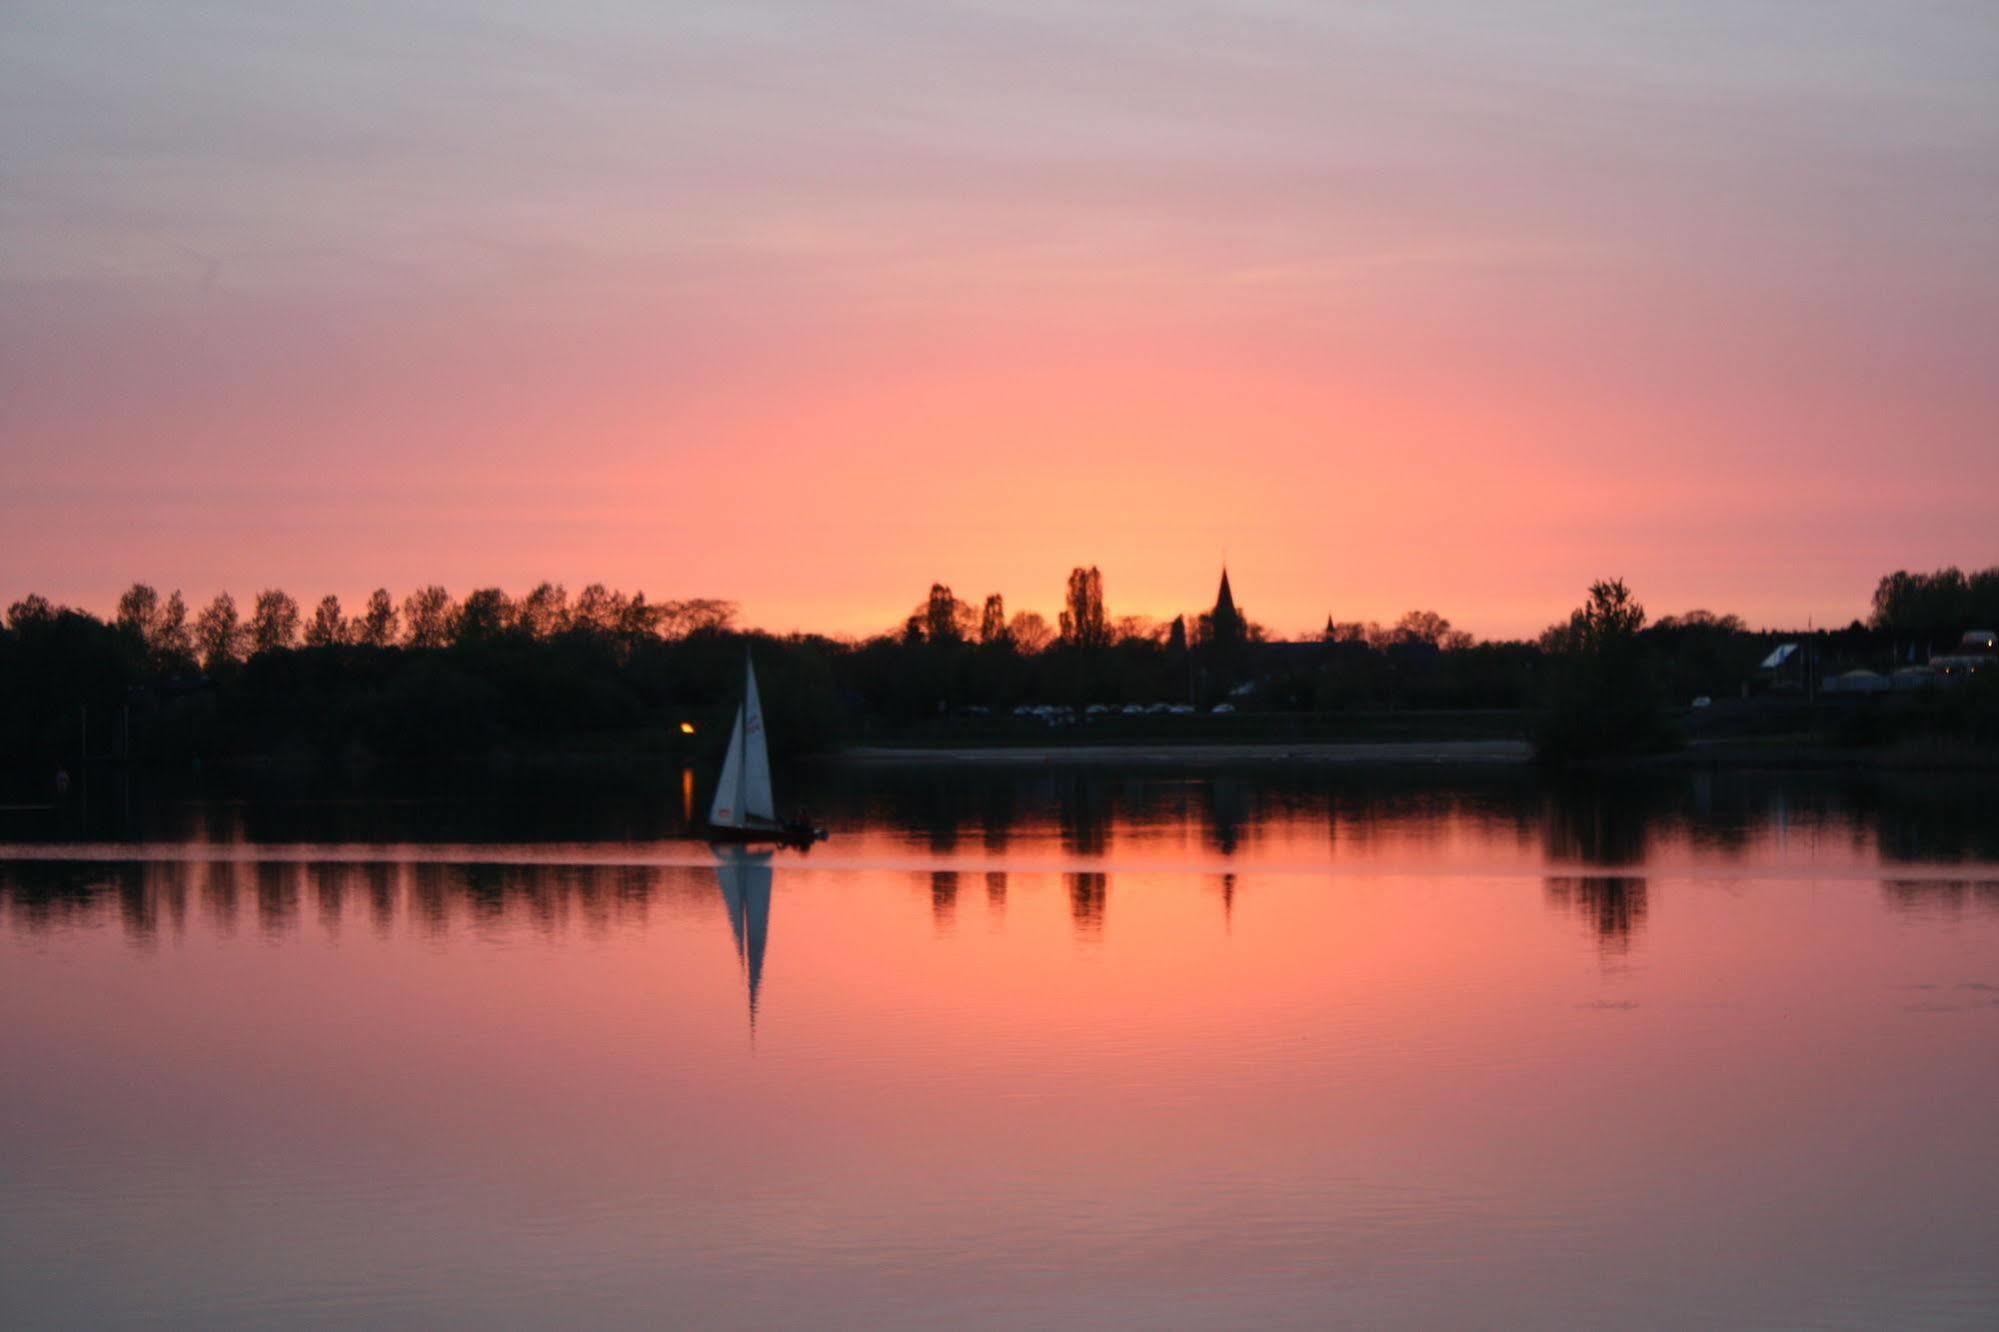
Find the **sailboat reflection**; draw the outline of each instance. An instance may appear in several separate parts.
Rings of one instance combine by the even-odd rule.
[[[751,1035],[755,1033],[761,979],[767,942],[773,878],[771,852],[717,846],[717,875],[730,922],[735,948],[746,974]]]

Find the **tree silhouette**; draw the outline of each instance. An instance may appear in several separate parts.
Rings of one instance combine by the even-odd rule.
[[[1873,593],[1871,621],[1876,629],[1916,638],[1935,640],[1951,639],[1971,628],[1999,628],[1999,566],[1966,574],[1952,566],[1927,574],[1899,571],[1882,577]]]
[[[1427,610],[1413,610],[1404,614],[1395,627],[1396,636],[1403,642],[1416,642],[1440,647],[1453,629],[1446,618],[1436,612]]]
[[[515,610],[510,598],[503,590],[496,587],[477,589],[467,595],[460,607],[453,628],[452,639],[460,644],[489,642],[508,633],[515,624]]]
[[[1156,643],[1161,641],[1162,630],[1156,620],[1144,615],[1120,616],[1115,623],[1114,641],[1121,643]]]
[[[149,644],[149,652],[156,669],[171,670],[183,669],[194,662],[194,641],[188,618],[188,609],[182,594],[177,588],[169,596],[160,611],[153,640]]]
[[[1553,627],[1543,635],[1543,646],[1553,651],[1600,659],[1635,654],[1637,636],[1645,621],[1645,611],[1621,579],[1593,582],[1586,605],[1574,612],[1565,624]]]
[[[148,665],[157,672],[168,673],[185,668],[193,658],[192,640],[187,623],[187,609],[180,592],[176,590],[163,603],[153,587],[136,582],[119,599],[115,616],[115,626],[143,648]]]
[[[196,617],[193,634],[194,642],[203,669],[212,673],[240,659],[244,653],[245,635],[233,597],[225,591],[218,594]]]
[[[1095,567],[1073,569],[1069,576],[1064,608],[1059,618],[1061,640],[1069,646],[1088,648],[1107,647],[1113,639],[1105,611],[1101,572]]]
[[[521,599],[516,608],[516,617],[519,627],[532,638],[543,640],[553,637],[569,628],[569,612],[566,589],[561,585],[542,582]]]
[[[1004,600],[1000,593],[992,593],[985,600],[980,618],[979,639],[983,645],[1000,645],[1008,639]]]
[[[10,605],[7,612],[7,624],[16,634],[46,625],[54,619],[57,612],[53,605],[44,597],[38,594],[31,594]]]
[[[321,599],[305,627],[304,638],[307,647],[326,647],[338,645],[347,641],[347,627],[337,595],[329,594]]]
[[[962,640],[961,622],[968,613],[963,603],[956,598],[949,587],[940,583],[932,583],[923,611],[923,638],[934,644],[956,643]]]
[[[402,610],[406,646],[413,648],[440,648],[450,643],[454,633],[455,610],[450,596],[442,586],[428,585],[414,592],[405,599]]]
[[[1042,652],[1054,641],[1055,635],[1043,616],[1033,610],[1015,613],[1008,623],[1007,634],[1017,650],[1023,654],[1032,655]]]
[[[134,583],[119,599],[115,615],[115,625],[135,637],[138,642],[150,646],[156,635],[160,612],[160,599],[154,588],[141,583]]]
[[[267,589],[258,595],[252,612],[249,629],[253,654],[281,650],[293,646],[297,638],[300,624],[300,608],[293,598],[279,589]]]
[[[649,637],[655,635],[664,619],[665,607],[649,603],[642,590],[634,593],[629,599],[619,598],[621,604],[616,623],[617,632],[628,638]]]
[[[386,588],[378,588],[370,595],[366,610],[354,625],[354,641],[370,647],[385,648],[395,644],[400,620],[394,602]]]
[[[1621,578],[1593,583],[1588,602],[1564,623],[1550,628],[1542,637],[1543,650],[1552,659],[1545,677],[1552,692],[1536,725],[1536,750],[1544,760],[1557,761],[1641,752],[1663,747],[1671,739],[1639,636],[1646,614]]]
[[[602,583],[592,583],[583,588],[577,599],[572,616],[572,625],[577,628],[602,634],[611,634],[617,632],[623,619],[625,598],[609,591]]]
[[[667,638],[680,639],[696,633],[725,631],[730,625],[739,610],[734,602],[710,598],[695,598],[662,603],[659,608],[661,615],[658,631]]]

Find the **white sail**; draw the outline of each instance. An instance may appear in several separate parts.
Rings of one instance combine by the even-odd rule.
[[[742,715],[743,760],[741,794],[741,808],[750,819],[775,822],[776,815],[762,710],[754,671],[746,655],[746,684]]]
[[[713,826],[739,828],[745,825],[742,795],[743,779],[744,719],[743,708],[738,707],[723,768],[711,805],[709,820]]]
[[[711,805],[710,824],[719,827],[742,828],[757,822],[775,822],[775,807],[761,705],[753,669],[746,656],[746,682],[744,700],[737,711],[723,767]]]

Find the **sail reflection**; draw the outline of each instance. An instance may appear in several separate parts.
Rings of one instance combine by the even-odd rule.
[[[733,937],[734,947],[746,978],[750,1031],[754,1035],[758,1014],[761,983],[768,937],[773,877],[770,852],[730,847],[718,848],[717,874]]]

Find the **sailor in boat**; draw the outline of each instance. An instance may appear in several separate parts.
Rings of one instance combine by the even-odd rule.
[[[768,842],[805,848],[826,836],[825,831],[798,817],[780,819],[776,814],[762,709],[753,666],[746,651],[744,696],[736,714],[722,771],[711,805],[707,830],[711,842]]]

